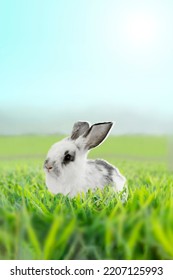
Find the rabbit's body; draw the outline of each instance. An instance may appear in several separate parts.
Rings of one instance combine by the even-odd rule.
[[[96,124],[98,131],[98,127],[101,134],[97,137],[92,131],[91,133],[93,125],[90,129],[88,123],[79,122],[74,126],[71,138],[66,138],[57,143],[55,143],[49,151],[44,166],[45,171],[46,175],[46,183],[50,191],[55,194],[60,193],[67,195],[71,197],[75,196],[77,193],[86,192],[90,189],[102,188],[108,185],[112,186],[116,191],[122,191],[126,181],[125,177],[121,175],[118,169],[102,159],[90,160],[87,159],[87,150],[96,146],[104,139],[113,123]]]

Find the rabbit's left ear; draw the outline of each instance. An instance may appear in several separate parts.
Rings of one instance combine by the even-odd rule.
[[[88,149],[88,150],[97,146],[105,139],[113,124],[112,122],[106,122],[104,123],[97,123],[91,126],[89,130],[88,130],[84,136],[86,138],[85,143],[85,148]]]
[[[76,122],[73,127],[71,135],[71,139],[74,140],[78,139],[77,138],[85,133],[89,130],[89,123],[87,122]]]

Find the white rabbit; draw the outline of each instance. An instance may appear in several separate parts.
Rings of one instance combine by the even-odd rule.
[[[44,163],[44,169],[46,176],[46,184],[50,192],[55,194],[60,193],[74,197],[77,193],[86,192],[90,189],[102,188],[107,185],[112,186],[115,191],[122,191],[126,181],[125,177],[121,175],[118,169],[107,162],[100,159],[93,160],[87,159],[87,151],[97,146],[105,139],[113,124],[112,122],[98,123],[95,124],[90,127],[88,122],[78,122],[74,124],[71,136],[56,143],[52,146],[48,152],[47,157]]]

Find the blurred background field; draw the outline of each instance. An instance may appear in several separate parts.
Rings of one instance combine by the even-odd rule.
[[[99,147],[93,150],[88,156],[94,158],[99,157],[107,160],[118,167],[128,180],[129,192],[129,200],[123,205],[119,197],[108,186],[102,191],[88,192],[86,196],[81,195],[71,199],[62,195],[52,195],[46,190],[42,165],[48,149],[57,139],[63,138],[55,136],[30,136],[0,137],[0,246],[0,259],[173,259],[173,176],[168,164],[168,137],[142,136],[111,136]]]
[[[107,156],[112,156],[126,158],[130,158],[136,157],[136,159],[147,158],[150,160],[159,160],[165,161],[168,155],[168,137],[164,136],[151,136],[143,135],[133,136],[128,135],[126,136],[113,136],[108,138],[104,144],[104,147],[100,146],[96,149],[91,151],[90,155],[99,155],[99,153],[103,153],[109,155]],[[0,155],[1,159],[6,160],[13,160],[25,158],[31,158],[35,159],[44,158],[50,146],[61,139],[66,136],[60,136],[54,135],[52,136],[8,136],[0,137]]]

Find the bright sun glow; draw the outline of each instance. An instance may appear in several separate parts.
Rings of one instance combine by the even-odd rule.
[[[155,48],[159,43],[160,37],[160,26],[159,19],[154,12],[149,11],[145,10],[146,11],[138,10],[123,10],[123,9],[115,14],[115,11],[111,11],[107,12],[106,25],[104,25],[105,35],[105,43],[111,51],[111,53],[116,51],[125,58],[126,57],[131,59],[131,56],[141,54],[141,59],[145,60],[145,55],[152,54]]]
[[[124,35],[127,36],[128,41],[135,47],[139,47],[143,46],[145,47],[153,44],[156,38],[157,28],[157,22],[155,18],[151,16],[146,14],[141,13],[139,14],[132,14],[128,15],[125,21],[123,31],[124,31]]]

